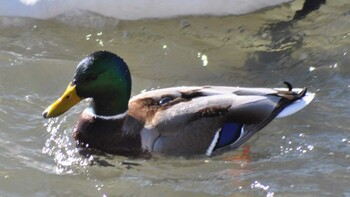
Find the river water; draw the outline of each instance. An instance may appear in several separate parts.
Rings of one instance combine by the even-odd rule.
[[[291,21],[295,11],[301,8],[302,2],[300,1],[239,16],[193,16],[157,19],[121,20],[83,11],[78,11],[48,19],[39,19],[19,17],[0,17],[0,196],[224,196],[350,196],[350,101],[350,4],[345,0],[329,1],[317,11],[298,21]],[[211,157],[200,156],[191,158],[155,156],[149,160],[135,159],[109,155],[82,156],[77,152],[71,133],[78,116],[87,105],[85,101],[58,118],[47,120],[42,118],[41,112],[61,94],[73,76],[77,64],[82,58],[97,50],[109,50],[122,56],[129,65],[133,78],[133,96],[146,89],[183,85],[221,85],[263,87],[282,87],[285,80],[297,87],[307,87],[316,94],[314,101],[305,109],[292,116],[275,120],[257,134],[241,148]]]

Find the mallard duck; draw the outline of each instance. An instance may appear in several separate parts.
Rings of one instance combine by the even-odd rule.
[[[283,117],[294,113],[309,104],[314,97],[314,93],[307,93],[307,89],[293,89],[291,85],[287,83],[288,89],[251,88],[220,86],[194,86],[174,87],[154,90],[142,93],[131,98],[131,78],[129,69],[124,60],[115,54],[107,51],[99,51],[93,53],[82,60],[78,65],[74,77],[61,97],[42,113],[45,118],[57,117],[85,98],[92,98],[90,106],[83,111],[74,129],[74,136],[79,146],[95,149],[108,153],[130,156],[136,156],[143,153],[158,153],[168,155],[189,155],[202,154],[211,155],[215,152],[225,149],[234,149],[246,142],[250,137],[260,130],[276,117]]]

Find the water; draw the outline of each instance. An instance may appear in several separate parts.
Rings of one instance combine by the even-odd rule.
[[[101,0],[97,1],[93,0],[74,0],[76,1],[63,0],[0,0],[1,5],[0,10],[1,15],[6,16],[14,16],[31,17],[43,19],[51,18],[61,14],[78,10],[86,10],[106,16],[122,19],[133,20],[147,18],[161,18],[188,15],[207,15],[224,16],[230,14],[238,15],[252,12],[264,8],[279,5],[293,0],[261,0],[257,1],[253,0],[216,0],[214,4],[211,0],[179,0],[175,1],[169,0],[135,0],[131,1],[115,0]]]
[[[350,104],[348,100],[350,84],[350,12],[350,4],[343,0],[329,2],[299,22],[287,22],[302,5],[301,1],[241,16],[210,17],[206,16],[194,16],[165,19],[154,19],[130,21],[120,20],[82,11],[45,20],[19,17],[0,17],[0,196],[195,196],[350,196],[350,134],[349,130]],[[283,86],[282,81],[289,81],[296,87],[307,86],[310,91],[317,93],[314,102],[295,115],[282,119],[275,120],[239,149],[213,157],[200,156],[192,158],[166,158],[158,156],[149,160],[138,159],[132,160],[120,156],[100,155],[85,157],[77,153],[71,133],[78,116],[88,103],[83,102],[59,118],[48,120],[42,118],[41,112],[61,94],[73,76],[76,65],[84,57],[94,51],[103,49],[113,51],[122,56],[129,65],[133,76],[133,96],[144,89],[182,85],[228,85],[278,87]]]

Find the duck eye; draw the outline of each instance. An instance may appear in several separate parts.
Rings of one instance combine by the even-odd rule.
[[[172,98],[168,97],[166,97],[162,98],[159,102],[159,105],[162,105],[167,104],[167,103],[172,101]]]

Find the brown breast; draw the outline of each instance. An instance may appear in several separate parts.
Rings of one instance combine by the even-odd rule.
[[[141,125],[134,119],[128,115],[121,119],[102,119],[85,112],[83,112],[77,124],[74,129],[74,137],[80,147],[91,148],[100,150],[107,153],[129,156],[135,156],[143,152],[141,148],[141,141],[139,132],[130,132],[130,130],[135,130],[140,129]],[[134,122],[134,129],[129,128],[123,124],[127,123],[131,124],[130,120]]]

